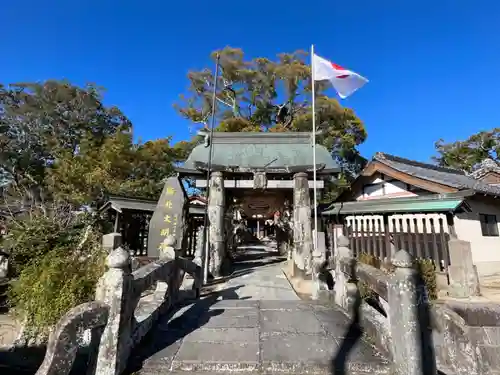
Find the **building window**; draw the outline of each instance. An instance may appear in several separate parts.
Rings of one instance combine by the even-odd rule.
[[[479,213],[479,217],[481,225],[482,235],[485,236],[499,236],[497,221],[496,215],[480,214]]]

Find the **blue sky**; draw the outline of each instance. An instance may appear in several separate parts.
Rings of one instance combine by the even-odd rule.
[[[147,140],[173,135],[176,141],[189,138],[188,123],[179,117],[172,105],[187,86],[187,70],[210,66],[209,52],[227,45],[244,48],[249,57],[261,56],[272,57],[278,53],[310,48],[313,42],[318,54],[367,77],[371,82],[343,103],[354,109],[366,125],[369,136],[360,151],[369,158],[376,150],[425,161],[434,154],[434,142],[440,138],[450,141],[463,138],[480,130],[500,126],[500,2],[496,0],[419,0],[390,0],[310,1],[284,0],[240,2],[225,0],[213,1],[123,0],[27,0],[2,2],[1,15],[3,27],[0,64],[0,82],[37,81],[53,78],[66,78],[76,83],[94,82],[107,88],[105,102],[119,106],[133,122],[135,136]]]

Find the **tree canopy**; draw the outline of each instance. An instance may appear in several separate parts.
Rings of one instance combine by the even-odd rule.
[[[18,191],[28,192],[32,198],[42,201],[46,198],[61,199],[76,205],[91,204],[101,201],[106,194],[121,194],[148,197],[158,197],[162,187],[161,180],[173,173],[172,164],[177,157],[176,151],[169,144],[170,138],[147,142],[143,144],[134,144],[132,137],[132,124],[118,108],[105,106],[102,101],[101,89],[93,85],[79,87],[64,81],[47,81],[42,83],[20,83],[0,87],[0,172],[3,180],[11,181]]]
[[[207,127],[214,109],[216,114],[216,131],[236,132],[265,131],[275,132],[296,131],[311,131],[312,125],[311,100],[311,72],[307,60],[307,53],[300,51],[279,54],[274,60],[262,57],[247,59],[241,49],[228,47],[212,53],[211,58],[215,61],[217,54],[220,54],[220,70],[217,88],[215,108],[211,108],[214,79],[213,68],[188,72],[189,86],[187,91],[174,106],[182,116],[187,119],[195,126]],[[316,91],[316,125],[324,133],[318,137],[318,141],[327,147],[332,154],[343,167],[354,172],[358,171],[360,158],[357,146],[365,141],[367,134],[362,122],[351,109],[342,107],[337,100],[324,95],[327,86],[317,82],[315,87]],[[192,140],[176,145],[186,155],[201,139],[195,136]]]
[[[53,325],[68,309],[93,298],[95,284],[104,271],[104,252],[100,244],[104,225],[99,216],[81,212],[77,216],[74,211],[85,206],[98,207],[109,194],[158,198],[163,187],[163,179],[173,173],[173,164],[183,153],[170,146],[170,137],[138,144],[133,142],[131,123],[118,108],[104,105],[101,94],[102,90],[93,85],[79,87],[64,81],[47,81],[42,83],[24,83],[0,86],[0,184],[8,182],[7,187],[0,186],[0,205],[15,209],[7,219],[8,229],[7,235],[0,238],[2,248],[10,254],[10,270],[14,280],[9,287],[9,301],[25,322],[25,339],[41,336],[46,339],[47,328]],[[18,213],[17,209],[29,209],[29,214]]]
[[[481,131],[472,135],[465,140],[457,141],[450,143],[446,143],[441,139],[435,143],[436,150],[438,154],[434,159],[439,165],[460,169],[469,172],[473,170],[480,162],[487,158],[500,162],[500,128],[495,128],[488,131]]]

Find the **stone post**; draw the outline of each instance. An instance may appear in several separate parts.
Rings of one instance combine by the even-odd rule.
[[[136,305],[129,300],[132,293],[132,284],[133,278],[130,272],[130,254],[120,247],[110,253],[107,259],[108,270],[99,281],[96,293],[96,300],[104,303],[109,306],[108,322],[102,333],[98,354],[96,369],[96,374],[109,375],[118,375],[125,369],[130,351],[131,347],[131,332],[133,309]]]
[[[311,218],[311,209],[308,178],[307,172],[299,172],[294,175],[294,194],[293,221],[294,247],[292,256],[294,265],[303,276],[311,274],[312,268],[312,256],[313,244]]]
[[[122,237],[120,233],[111,233],[103,235],[102,240],[102,246],[104,249],[108,254],[122,245]]]
[[[414,260],[409,253],[404,250],[399,250],[391,261],[396,268],[389,281],[388,286],[389,321],[392,339],[391,346],[394,366],[392,374],[397,375],[408,375],[437,374],[435,357],[433,353],[432,337],[429,326],[429,317],[423,314],[428,311],[427,293],[414,266]]]
[[[209,254],[209,272],[215,277],[220,276],[222,263],[225,255],[224,226],[225,195],[224,188],[224,180],[223,173],[219,171],[211,173],[209,189],[208,213],[209,223],[209,241],[210,245]]]
[[[355,267],[355,259],[353,258],[353,254],[349,246],[349,239],[342,235],[337,238],[337,251],[335,257],[335,270],[334,274],[335,282],[334,287],[335,303],[346,311],[351,312],[354,304],[357,292],[357,285],[353,281],[352,277],[348,277],[343,271],[341,267],[341,260],[347,260],[352,263],[352,267]]]
[[[392,266],[393,268],[392,261],[392,260],[397,252],[397,251],[396,247],[394,243],[390,242],[389,245],[389,256],[383,258],[380,265],[380,269],[386,271],[391,272]]]
[[[200,226],[197,230],[195,248],[194,254],[194,258],[193,262],[202,268],[203,250],[205,242],[204,230],[204,226]]]
[[[187,234],[186,243],[187,249],[186,253],[190,255],[193,255],[194,253],[194,243],[193,245],[194,230],[191,222],[188,226],[187,224]]]
[[[102,246],[105,251],[110,254],[116,249],[120,247],[122,243],[122,237],[120,233],[110,233],[102,236]],[[82,346],[89,345],[93,346],[92,351],[99,346],[98,337],[101,333],[103,329],[99,328],[92,332],[92,330],[87,330],[83,331],[80,338]],[[95,361],[97,356],[95,352],[90,355],[92,361]],[[131,272],[135,268],[132,260],[131,264],[130,262]],[[117,219],[119,215],[117,212]]]
[[[9,260],[8,255],[4,253],[0,250],[0,280],[5,279],[7,279],[9,271]]]
[[[312,265],[312,278],[313,282],[312,291],[312,299],[315,300],[319,299],[320,291],[324,290],[328,290],[328,288],[324,281],[321,280],[321,272],[327,272],[326,266],[326,252],[327,252],[325,240],[325,232],[318,232],[318,248],[313,252]]]
[[[331,233],[331,256],[333,259],[336,255],[337,250],[338,246],[338,239],[342,236],[344,235],[344,224],[332,224],[333,227]]]
[[[449,293],[451,297],[460,298],[468,298],[472,296],[480,296],[480,291],[479,280],[476,266],[473,264],[472,257],[471,246],[470,242],[454,239],[448,240],[449,247],[450,261],[449,272],[450,282]]]
[[[166,237],[164,241],[164,247],[160,250],[159,257],[160,260],[167,259],[175,259],[175,251],[174,247],[176,239],[171,235]],[[156,299],[162,300],[168,298],[168,281],[162,281],[158,280],[156,284],[156,288],[154,294]]]

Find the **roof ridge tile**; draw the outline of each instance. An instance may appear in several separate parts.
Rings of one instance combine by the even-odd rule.
[[[449,173],[459,175],[466,175],[464,171],[455,168],[443,167],[431,164],[405,158],[385,153],[381,152],[377,152],[374,157],[374,159],[380,162],[384,163],[385,160],[396,162],[413,166],[418,167],[429,169],[440,172]]]

